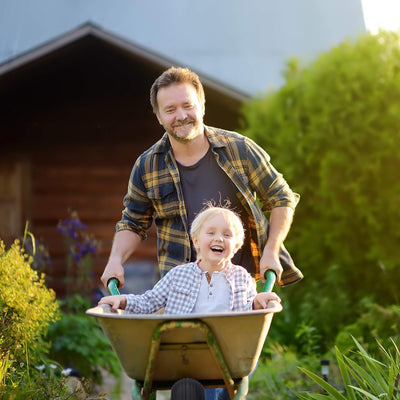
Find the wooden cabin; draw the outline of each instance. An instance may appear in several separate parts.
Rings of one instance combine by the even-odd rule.
[[[26,221],[33,235],[48,248],[52,263],[46,270],[51,285],[61,297],[65,292],[64,279],[66,264],[65,246],[62,237],[56,230],[58,222],[68,216],[68,210],[76,211],[89,232],[102,242],[102,249],[95,259],[93,287],[99,286],[99,279],[107,260],[115,230],[115,224],[121,217],[123,195],[126,191],[131,168],[137,156],[162,136],[163,130],[152,112],[149,100],[150,87],[157,76],[174,63],[91,24],[85,24],[79,28],[5,63],[0,67],[0,237],[8,246],[16,238],[22,237]],[[206,91],[206,124],[237,130],[241,104],[247,97],[200,75]],[[154,226],[149,233],[149,238],[134,256],[134,260],[156,263],[156,240]]]

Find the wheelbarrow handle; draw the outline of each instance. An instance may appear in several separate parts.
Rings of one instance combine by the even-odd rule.
[[[107,281],[107,285],[109,293],[112,295],[119,295],[120,293],[118,288],[119,288],[120,283],[118,279],[114,277],[112,277]]]
[[[264,274],[265,280],[266,280],[263,288],[263,292],[271,292],[276,281],[276,276],[277,278],[275,271],[271,270],[267,270]]]

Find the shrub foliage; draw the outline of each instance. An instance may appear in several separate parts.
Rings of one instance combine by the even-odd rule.
[[[57,319],[59,308],[54,291],[46,287],[44,280],[44,276],[40,275],[30,267],[31,259],[22,250],[18,240],[6,251],[4,243],[0,239],[0,316],[1,338],[0,354],[21,362],[25,362],[27,358],[33,360],[48,348],[42,338],[46,334],[49,324]]]
[[[287,240],[287,246],[305,275],[304,282],[287,289],[292,318],[316,324],[326,339],[332,339],[340,328],[353,320],[361,299],[367,297],[380,304],[392,304],[399,301],[397,284],[400,279],[400,231],[397,225],[400,218],[400,181],[398,177],[400,165],[400,37],[395,32],[382,32],[377,35],[365,35],[354,41],[346,41],[319,56],[315,61],[303,67],[296,59],[289,62],[285,73],[286,83],[281,89],[257,98],[244,106],[244,131],[270,154],[274,165],[283,172],[291,187],[301,195],[292,229]]]
[[[31,398],[31,385],[36,379],[38,372],[35,368],[40,363],[47,362],[47,353],[50,346],[43,338],[47,331],[50,323],[57,320],[59,308],[54,291],[45,286],[44,277],[31,268],[32,258],[26,255],[17,240],[7,251],[4,244],[0,239],[0,397],[6,399],[10,398],[21,399],[36,399],[49,398],[36,393]],[[46,391],[50,386],[39,385]]]

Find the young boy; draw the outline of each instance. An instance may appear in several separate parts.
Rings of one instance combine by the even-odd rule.
[[[254,280],[245,268],[231,263],[232,258],[242,245],[244,240],[244,229],[239,216],[227,208],[210,206],[198,214],[191,225],[191,237],[197,253],[197,261],[175,267],[170,271],[150,290],[141,295],[132,294],[103,297],[98,304],[111,304],[112,310],[123,309],[131,313],[149,314],[165,307],[165,314],[207,313],[233,311],[242,311],[267,308],[269,301],[282,301],[275,293],[257,293]]]

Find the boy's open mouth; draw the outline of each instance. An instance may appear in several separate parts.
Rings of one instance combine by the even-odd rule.
[[[222,253],[223,249],[222,247],[216,246],[212,246],[211,249],[213,252]]]

